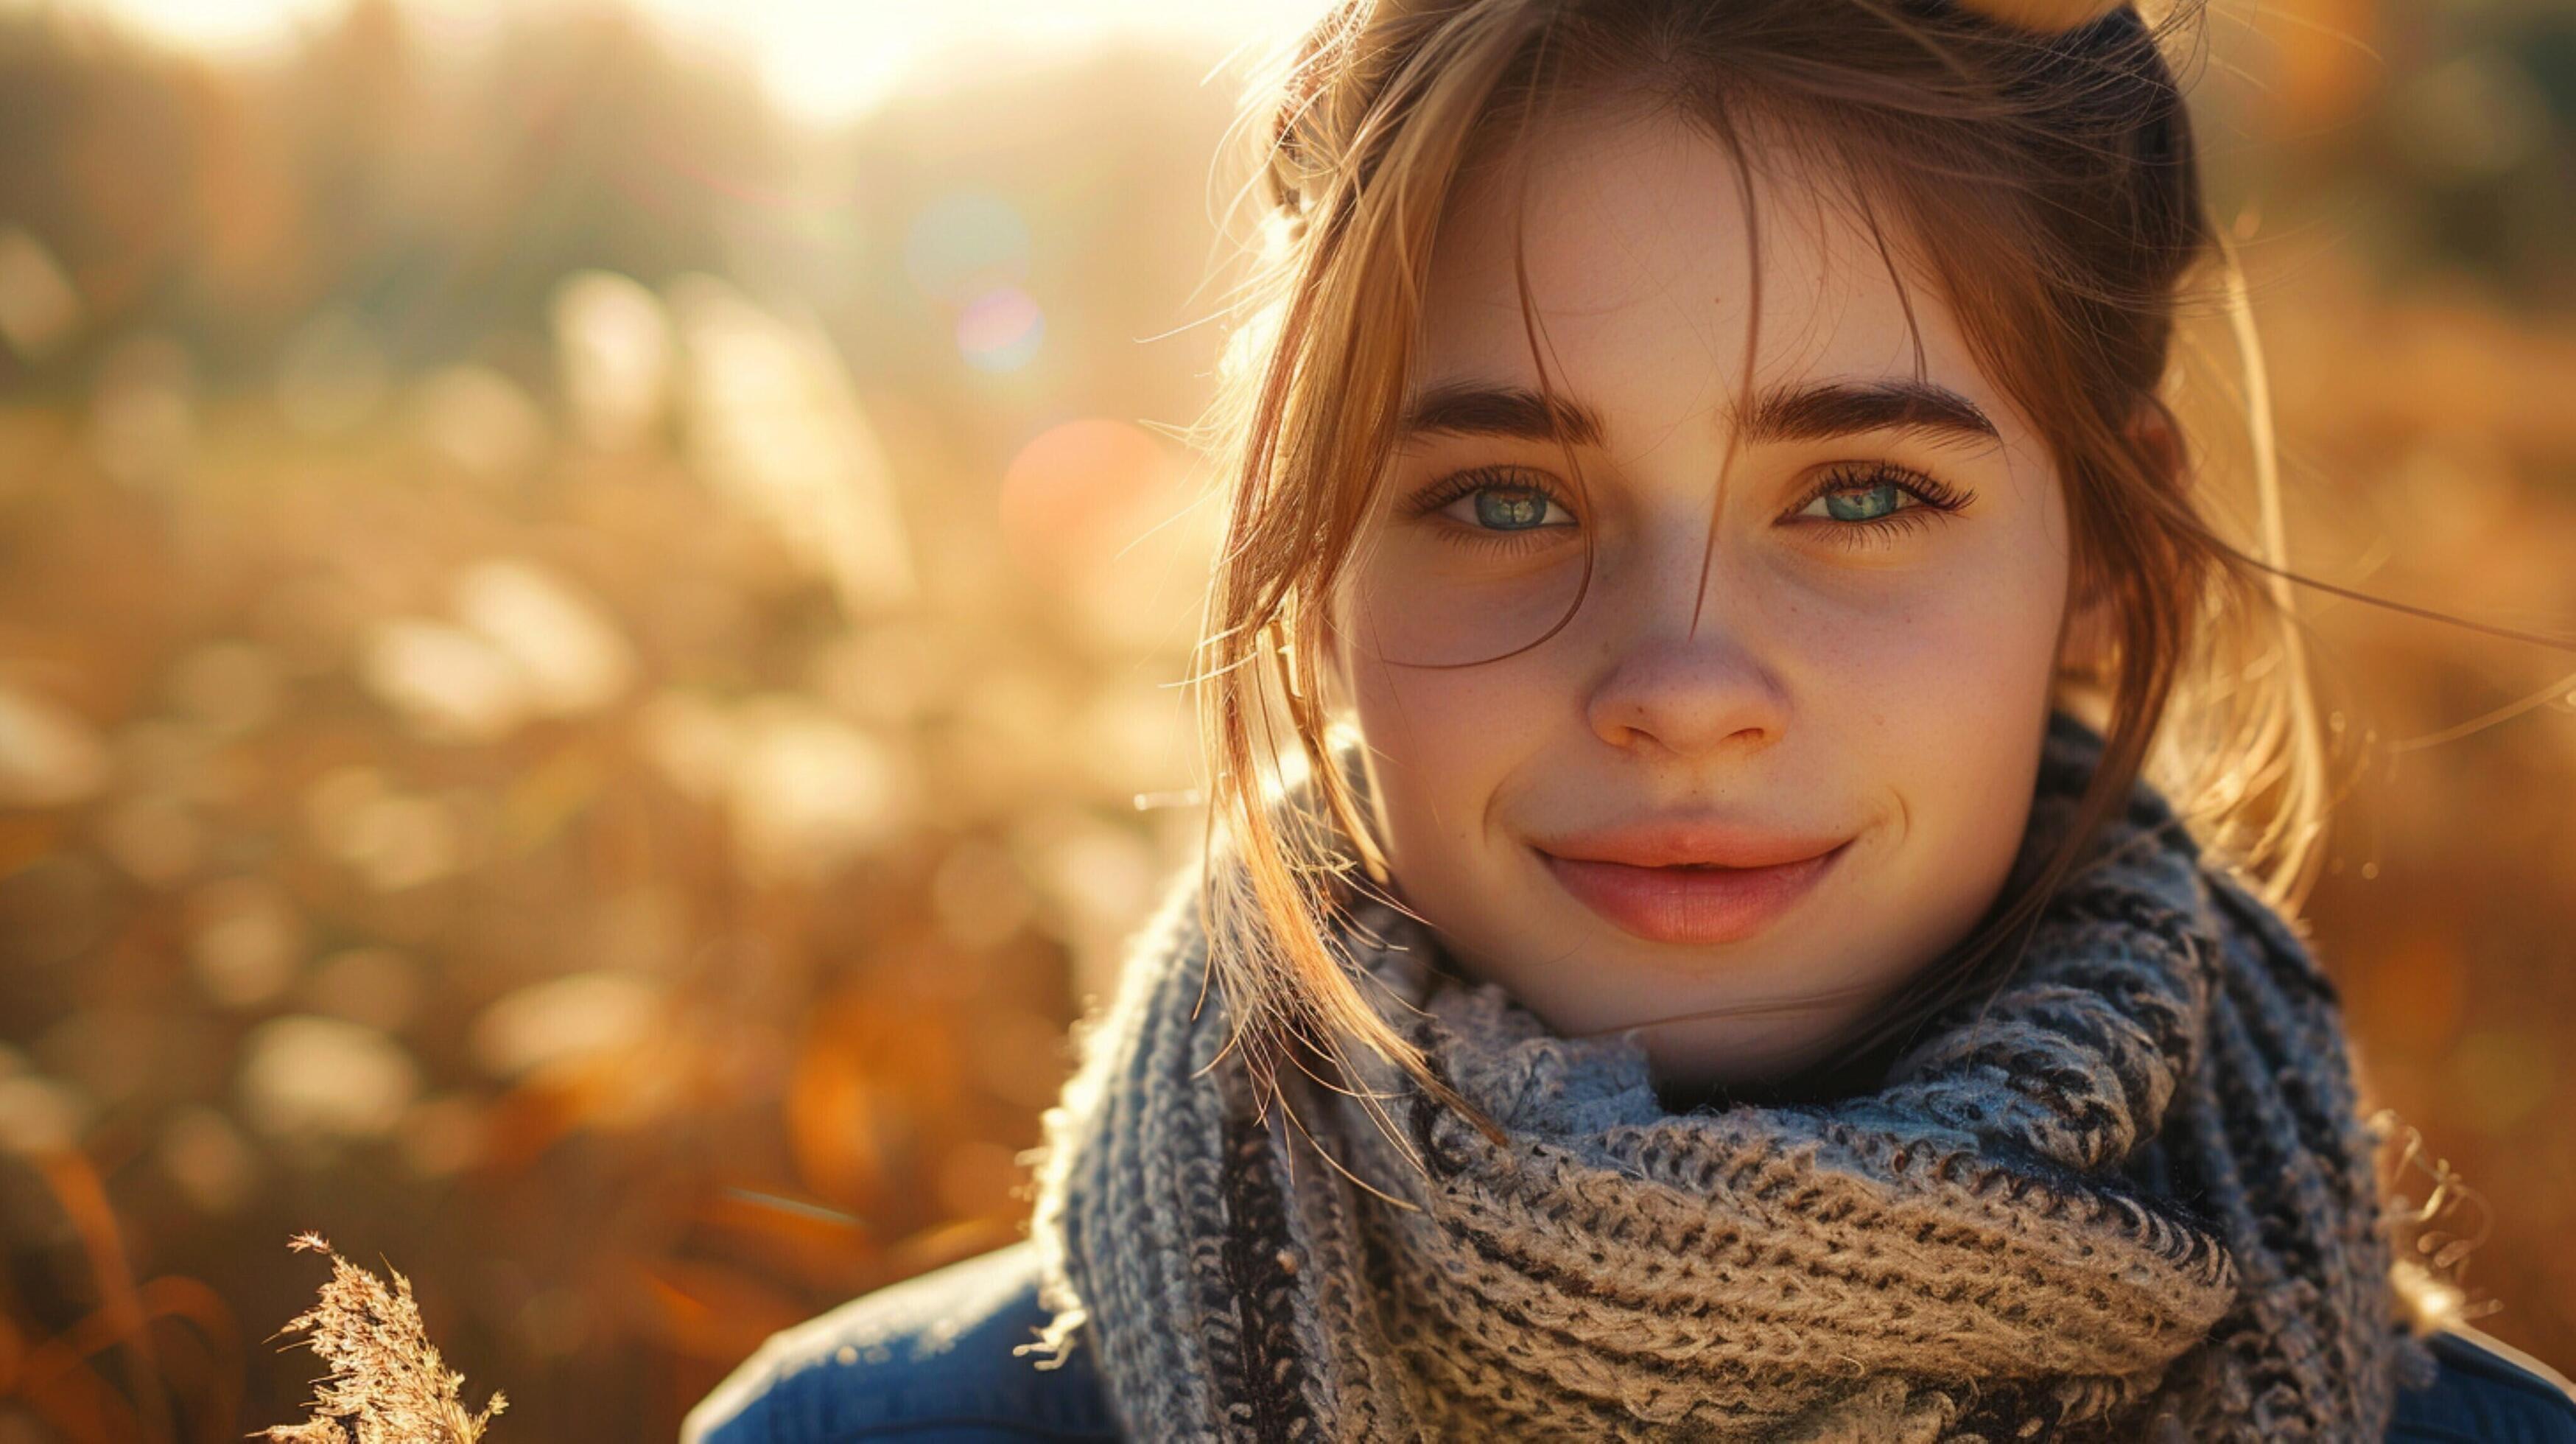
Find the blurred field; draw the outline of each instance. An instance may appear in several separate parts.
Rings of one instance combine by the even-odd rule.
[[[227,1438],[297,1417],[313,1360],[270,1333],[310,1302],[323,1271],[284,1245],[304,1228],[407,1274],[469,1401],[507,1389],[499,1440],[670,1438],[681,1412],[770,1331],[863,1291],[1017,1236],[1022,1153],[1068,1062],[1062,1034],[1201,820],[1189,806],[1136,807],[1195,782],[1179,688],[1216,519],[1185,447],[1217,351],[1213,157],[1231,97],[1201,48],[1136,46],[941,76],[832,128],[781,119],[751,79],[615,11],[527,11],[469,52],[438,48],[395,7],[338,13],[281,60],[219,62],[150,50],[71,15],[0,11],[0,674],[0,1442]],[[2560,7],[2305,0],[2216,26],[2202,115],[2216,183],[2248,253],[2285,443],[2295,564],[2340,583],[2530,631],[2576,622],[2576,148],[2576,18]],[[2320,673],[2357,772],[2314,910],[2321,951],[2346,987],[2368,1081],[2477,1192],[2458,1221],[2483,1327],[2564,1367],[2576,1363],[2576,1062],[2576,659],[2314,595]],[[2404,747],[2521,701],[2531,706],[2453,741]]]

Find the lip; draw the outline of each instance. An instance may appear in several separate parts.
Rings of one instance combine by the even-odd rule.
[[[1706,946],[1743,940],[1761,932],[1815,888],[1848,848],[1849,838],[1830,845],[1800,840],[1753,841],[1739,836],[1730,842],[1736,856],[1771,856],[1758,864],[1692,868],[1558,855],[1543,848],[1534,848],[1553,876],[1569,893],[1622,930],[1650,941]],[[1672,833],[1632,836],[1631,847],[1673,856]],[[1804,856],[1781,857],[1804,849]]]
[[[1564,832],[1534,845],[1547,854],[1564,859],[1617,863],[1644,868],[1689,864],[1754,869],[1806,861],[1835,850],[1849,838],[1828,834],[1792,834],[1709,817],[1676,816],[1661,820]]]

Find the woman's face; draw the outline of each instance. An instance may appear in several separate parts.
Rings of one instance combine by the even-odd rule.
[[[1421,361],[1399,450],[1333,614],[1336,680],[1364,735],[1396,889],[1473,975],[1499,982],[1559,1031],[1581,1033],[1730,1008],[1643,1032],[1659,1084],[1685,1087],[1772,1077],[1814,1060],[1856,1013],[1964,937],[2001,890],[2027,822],[2069,591],[2069,538],[2058,476],[2030,424],[1980,371],[1934,287],[1896,284],[1878,247],[1776,156],[1755,179],[1763,292],[1751,407],[1740,408],[1753,289],[1736,170],[1722,146],[1679,122],[1593,114],[1537,138],[1526,200],[1526,265],[1558,409],[1546,409],[1515,285],[1511,187],[1488,178],[1457,195],[1432,255]],[[1533,648],[1447,670],[1404,663],[1490,658],[1533,640],[1563,616],[1583,573],[1586,531],[1594,570],[1573,619]],[[1585,489],[1570,475],[1558,442],[1572,441]],[[1923,346],[1918,378],[1907,299]]]

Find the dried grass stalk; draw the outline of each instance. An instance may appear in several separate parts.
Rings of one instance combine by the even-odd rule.
[[[333,1367],[330,1376],[316,1382],[312,1419],[302,1424],[274,1426],[264,1431],[266,1439],[292,1444],[477,1444],[491,1419],[506,1409],[506,1395],[496,1390],[481,1413],[469,1415],[456,1396],[465,1376],[444,1367],[437,1349],[428,1342],[408,1278],[389,1266],[394,1288],[337,1254],[319,1234],[308,1232],[289,1240],[292,1250],[329,1252],[334,1271],[315,1305],[279,1331],[307,1330],[309,1347]]]

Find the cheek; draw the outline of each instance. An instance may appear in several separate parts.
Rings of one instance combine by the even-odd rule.
[[[1906,587],[1823,612],[1809,644],[1822,703],[1839,718],[1838,743],[1895,803],[1906,836],[1900,864],[1930,911],[1918,923],[1939,934],[1970,922],[2007,872],[2028,819],[2029,793],[2054,678],[2057,632],[2064,601],[2064,569],[2043,529],[2033,526],[2027,535],[1994,536],[1990,545],[1961,550],[1948,566],[1911,577]]]
[[[1971,582],[1961,585],[1920,588],[1855,615],[1845,609],[1816,640],[1811,654],[1845,699],[1872,698],[1852,709],[1880,726],[1904,729],[1914,735],[1972,737],[1997,715],[2018,716],[2045,693],[2055,662],[2059,603],[2044,594]]]
[[[1552,684],[1544,675],[1551,649],[1470,667],[1405,666],[1381,660],[1390,624],[1374,610],[1404,589],[1387,583],[1392,547],[1363,548],[1372,561],[1354,570],[1334,599],[1335,657],[1341,683],[1372,751],[1377,755],[1381,787],[1447,791],[1499,773],[1510,754],[1512,734],[1537,726],[1547,714]]]
[[[1409,893],[1426,902],[1468,885],[1461,868],[1482,853],[1481,841],[1491,805],[1528,758],[1543,749],[1541,731],[1563,712],[1570,683],[1541,680],[1538,666],[1506,663],[1454,670],[1389,666],[1362,655],[1351,663],[1352,707],[1370,752],[1390,862]]]
[[[1803,606],[1801,648],[1818,681],[1838,697],[1837,709],[1873,728],[1892,728],[1947,744],[1956,737],[1972,737],[1996,716],[2020,717],[2043,697],[2054,673],[2066,584],[2065,552],[2046,515],[2019,508],[1953,532],[1925,566],[1853,575],[1813,587]]]
[[[1469,668],[1442,669],[1389,665],[1363,653],[1348,664],[1353,703],[1361,729],[1379,758],[1382,783],[1397,786],[1396,771],[1406,775],[1403,786],[1447,791],[1498,775],[1516,753],[1517,736],[1550,715],[1550,697],[1562,698],[1535,676],[1537,668],[1501,663]]]

